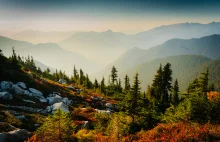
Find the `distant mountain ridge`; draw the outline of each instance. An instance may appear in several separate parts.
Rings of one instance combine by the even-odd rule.
[[[33,56],[36,60],[43,63],[44,64],[56,69],[61,69],[67,73],[68,75],[72,74],[73,66],[75,65],[78,69],[81,68],[86,72],[88,73],[92,73],[99,69],[99,65],[76,53],[68,51],[65,50],[58,45],[54,43],[48,43],[32,44],[27,42],[9,39],[10,38],[0,37],[0,49],[4,50],[3,51],[3,54],[7,56],[11,56],[12,54],[12,47],[14,47],[16,51],[17,54],[27,57],[29,55]]]
[[[66,38],[70,37],[70,36],[76,32],[72,31],[54,31],[44,32],[36,30],[26,30],[19,32],[8,37],[11,38],[18,40],[22,40],[36,44],[39,43],[56,42],[54,43],[64,40]]]
[[[154,47],[163,43],[171,39],[177,38],[184,39],[199,38],[215,34],[220,34],[220,22],[213,22],[208,24],[192,23],[182,23],[162,26],[154,28],[150,30],[131,35],[115,32],[108,30],[104,32],[81,32],[73,34],[72,36],[58,43],[62,47],[68,50],[76,52],[96,61],[104,64],[109,63],[115,60],[127,50],[134,47],[138,47],[142,49],[148,49]]]
[[[115,65],[119,70],[124,71],[137,65],[145,62],[148,61],[160,58],[164,58],[169,56],[186,55],[202,55],[211,59],[220,59],[220,35],[210,35],[212,36],[201,37],[203,38],[191,39],[173,39],[169,40],[162,44],[151,48],[147,50],[136,48],[131,49],[126,52],[120,57],[106,68],[106,70],[110,69],[112,65]]]

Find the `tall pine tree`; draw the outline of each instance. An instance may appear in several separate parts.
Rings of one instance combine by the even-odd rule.
[[[117,74],[118,71],[117,70],[115,67],[115,66],[112,67],[111,76],[110,74],[111,78],[111,83],[113,83],[114,84],[117,80],[118,75]]]
[[[133,124],[135,121],[135,116],[137,116],[140,112],[141,108],[140,107],[140,90],[141,90],[140,86],[140,82],[138,77],[139,75],[137,72],[136,75],[134,77],[134,82],[132,88],[131,86],[131,91],[126,94],[125,98],[122,102],[122,107],[126,112],[129,116],[131,116]]]
[[[126,75],[124,79],[125,81],[125,85],[124,89],[125,91],[129,91],[130,89],[130,84],[129,80],[130,82],[128,75]]]
[[[174,83],[174,85],[172,91],[172,98],[171,96],[172,103],[175,107],[176,106],[179,104],[179,95],[178,97],[179,89],[178,80],[176,79]]]

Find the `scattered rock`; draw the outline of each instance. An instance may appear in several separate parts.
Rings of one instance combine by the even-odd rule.
[[[73,101],[68,99],[67,97],[64,97],[62,101],[64,102],[62,103],[64,103],[68,106],[72,105],[73,103]]]
[[[14,85],[12,87],[12,91],[16,94],[24,94],[24,90],[19,87],[20,86]]]
[[[84,123],[82,127],[80,128],[87,129],[89,128],[89,121],[84,121]]]
[[[40,127],[42,125],[38,124],[34,124],[35,127]]]
[[[0,85],[2,90],[11,90],[13,85],[13,83],[9,81],[2,81]]]
[[[23,115],[19,115],[17,116],[14,117],[20,120],[26,119],[27,118]]]
[[[4,108],[10,108],[15,109],[13,108],[20,109],[25,111],[34,112],[43,113],[44,115],[43,109],[35,108],[24,106],[17,106],[7,105],[3,105]]]
[[[26,95],[28,95],[29,97],[30,93],[28,90],[24,90],[23,94]]]
[[[101,101],[103,99],[97,96],[93,96],[92,95],[91,100],[96,101]]]
[[[11,94],[7,92],[0,92],[0,99],[7,100],[12,100],[13,98]]]
[[[68,106],[66,105],[62,102],[58,103],[56,103],[52,105],[52,113],[53,113],[58,109],[60,109],[64,112],[69,112]]]
[[[104,105],[108,108],[113,109],[118,109],[118,106],[116,104],[107,103]]]
[[[106,103],[105,106],[109,108],[113,108],[113,105],[110,103]]]
[[[72,89],[76,89],[72,86],[68,86],[67,88]]]
[[[47,103],[47,99],[43,98],[42,98],[38,100],[42,103]]]
[[[49,105],[52,105],[56,103],[62,102],[63,99],[61,99],[63,98],[58,95],[53,96],[55,97],[47,97],[46,99]]]
[[[58,79],[60,80],[58,82],[62,84],[67,84],[66,80],[62,79]]]
[[[31,135],[32,134],[24,129],[17,129],[13,131],[0,133],[0,142],[10,142],[23,141],[27,140]]]
[[[35,102],[30,100],[27,100],[23,99],[24,102],[26,102],[35,104]]]
[[[33,93],[33,96],[39,98],[44,98],[43,93],[38,90],[33,88],[29,88],[28,90],[32,93]]]
[[[27,88],[25,83],[23,82],[18,82],[15,84],[23,89],[26,89]]]
[[[95,109],[96,112],[108,115],[112,114],[111,113],[111,112],[107,110],[101,110]]]

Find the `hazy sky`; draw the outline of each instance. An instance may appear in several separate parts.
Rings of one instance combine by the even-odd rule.
[[[114,31],[119,31],[129,33],[133,33],[150,29],[157,26],[185,22],[192,22],[209,23],[213,21],[220,21],[220,0],[107,0],[36,0],[0,0],[0,30],[4,29],[14,31],[19,31],[27,29],[31,29],[45,31],[55,30],[56,31],[64,31],[68,30],[79,31],[104,31],[111,28]]]

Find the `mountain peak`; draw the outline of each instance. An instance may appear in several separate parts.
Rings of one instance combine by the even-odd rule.
[[[108,29],[108,30],[104,32],[106,33],[110,33],[114,32],[110,29]]]

